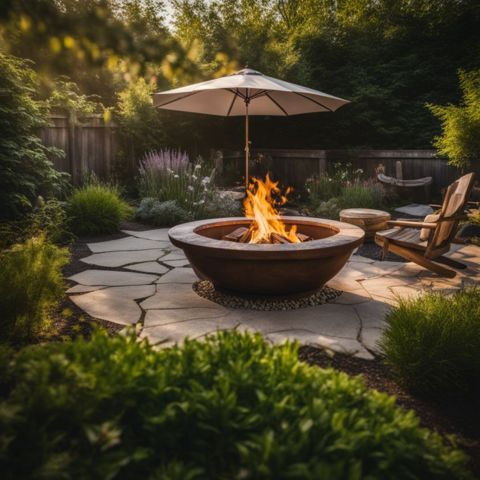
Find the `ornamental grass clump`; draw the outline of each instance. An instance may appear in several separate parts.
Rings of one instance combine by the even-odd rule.
[[[130,217],[132,213],[132,209],[121,197],[118,189],[115,185],[105,184],[95,181],[77,189],[73,192],[67,203],[67,210],[69,217],[72,231],[78,235],[91,235],[109,233],[113,233],[118,231],[120,222]]]
[[[147,154],[140,163],[139,174],[139,191],[142,198],[154,198],[160,202],[173,201],[179,206],[188,212],[195,218],[203,218],[207,205],[216,196],[217,192],[213,182],[215,170],[208,168],[200,157],[194,162],[190,162],[188,156],[184,153],[172,150],[163,150]]]
[[[0,354],[0,468],[4,480],[23,478],[195,479],[361,479],[469,479],[465,456],[458,450],[442,441],[439,435],[421,427],[415,415],[396,406],[394,398],[366,388],[362,380],[330,369],[326,370],[299,363],[295,345],[271,346],[259,336],[229,332],[207,337],[204,342],[186,341],[183,346],[159,350],[137,340],[134,335],[109,337],[106,333],[95,333],[92,339],[27,348],[15,354],[7,352]]]
[[[43,235],[34,238],[30,238],[23,243],[14,245],[9,249],[0,251],[0,342],[23,343],[31,340],[48,327],[48,311],[58,303],[64,294],[62,268],[68,261],[68,249],[60,248],[47,241]]]
[[[402,298],[399,305],[388,313],[386,317],[387,327],[381,339],[380,348],[397,379],[401,384],[415,392],[426,395],[451,395],[480,394],[480,288],[470,288],[448,296],[443,293],[429,293],[417,299]]]

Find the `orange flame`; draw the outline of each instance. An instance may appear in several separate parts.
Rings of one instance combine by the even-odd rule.
[[[301,241],[296,234],[297,228],[295,224],[287,231],[286,225],[281,220],[278,211],[274,206],[286,204],[287,196],[291,191],[291,187],[287,188],[285,195],[282,195],[278,186],[278,182],[273,182],[267,173],[265,182],[257,178],[253,178],[247,191],[247,196],[244,203],[245,214],[247,218],[253,219],[250,229],[251,237],[249,243],[270,243],[272,232],[287,238],[294,243],[298,243]],[[275,200],[274,195],[280,195],[280,200]]]

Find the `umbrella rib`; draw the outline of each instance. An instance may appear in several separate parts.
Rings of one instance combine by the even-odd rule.
[[[313,102],[314,103],[322,107],[331,112],[333,112],[333,110],[325,105],[305,95],[298,92],[293,92],[293,93]]]
[[[159,105],[158,104],[155,106],[159,107],[162,107],[178,101],[182,100],[186,98],[194,95],[201,92],[202,91],[193,91],[195,92],[190,92],[181,97],[170,100],[164,103]]]
[[[229,108],[226,116],[230,116],[230,114],[232,110],[234,104],[238,96],[236,92],[233,92],[233,98]]]
[[[289,115],[285,109],[273,98],[271,96],[268,92],[265,92],[265,94],[281,111],[286,115],[284,116],[289,116]]]

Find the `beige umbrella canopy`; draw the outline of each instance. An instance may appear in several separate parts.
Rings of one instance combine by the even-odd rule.
[[[349,102],[345,100],[322,92],[273,78],[251,69],[246,68],[233,74],[219,78],[159,93],[153,95],[154,104],[163,109],[223,116],[245,116],[245,179],[248,187],[249,139],[248,119],[249,115],[288,116],[307,113],[324,112],[332,112]]]

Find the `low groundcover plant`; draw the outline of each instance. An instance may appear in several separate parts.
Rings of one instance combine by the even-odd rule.
[[[106,333],[95,333],[92,339],[27,348],[15,354],[5,351],[0,354],[0,469],[4,480],[23,478],[120,479],[146,478],[183,479],[269,478],[274,479],[457,479],[472,478],[465,467],[465,457],[460,451],[443,443],[439,435],[420,427],[416,415],[396,407],[394,398],[366,388],[362,380],[333,370],[311,367],[298,361],[296,345],[270,346],[259,336],[235,333],[220,333],[201,342],[188,341],[182,346],[157,351],[147,344],[138,342],[133,336],[109,338]]]

